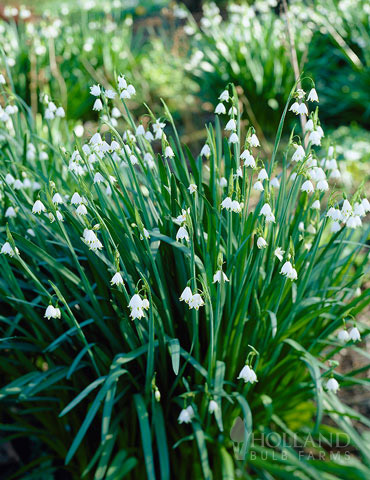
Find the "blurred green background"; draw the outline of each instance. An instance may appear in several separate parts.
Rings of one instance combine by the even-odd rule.
[[[130,106],[140,115],[146,113],[145,102],[156,112],[160,111],[162,98],[166,101],[178,124],[184,141],[197,151],[204,136],[204,123],[212,118],[218,95],[228,82],[236,83],[243,108],[243,120],[254,125],[263,140],[265,151],[270,149],[270,140],[276,131],[281,109],[294,82],[284,3],[276,0],[263,1],[171,2],[167,0],[88,0],[68,1],[41,0],[9,3],[1,8],[0,34],[17,93],[31,105],[34,113],[42,111],[40,96],[45,93],[65,108],[71,129],[78,123],[88,125],[96,120],[88,87],[95,82],[106,86],[114,85],[117,74],[124,73],[138,91]],[[330,136],[338,146],[339,157],[343,170],[367,175],[361,163],[366,161],[369,142],[370,106],[368,95],[370,84],[370,6],[365,0],[339,0],[288,1],[288,16],[300,69],[303,74],[303,88],[310,88],[309,76],[314,79],[320,98],[320,118],[328,140]],[[0,68],[5,69],[2,58]]]

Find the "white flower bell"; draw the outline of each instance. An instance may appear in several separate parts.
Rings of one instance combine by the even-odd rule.
[[[257,378],[256,374],[252,368],[247,365],[245,365],[242,370],[241,370],[237,379],[242,379],[246,383],[248,382],[253,384],[254,383],[258,381]]]

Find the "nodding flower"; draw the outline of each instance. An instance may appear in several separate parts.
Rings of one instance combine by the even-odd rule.
[[[193,309],[197,310],[202,306],[204,305],[204,302],[200,294],[199,293],[195,293],[190,299],[188,303],[190,309],[195,308]]]
[[[145,309],[149,308],[149,302],[141,298],[139,294],[134,294],[129,303],[129,307],[131,311],[129,316],[133,319],[132,320],[136,319],[140,319],[145,316],[144,308]]]
[[[99,85],[94,85],[90,87],[90,94],[97,97],[101,94],[101,90]]]
[[[225,130],[228,131],[235,131],[236,129],[236,123],[234,119],[230,119],[227,123],[225,127]]]
[[[209,413],[212,414],[217,412],[219,408],[217,403],[214,399],[210,400],[208,408]]]
[[[216,106],[215,110],[215,114],[219,115],[224,114],[226,114],[226,110],[225,106],[221,103],[220,103]]]
[[[353,327],[350,331],[349,333],[349,337],[352,341],[356,342],[361,340],[361,336],[359,331],[357,327]]]
[[[292,265],[290,261],[286,261],[282,267],[280,273],[287,278],[288,278],[293,281],[297,279],[297,272],[293,266]]]
[[[190,193],[191,194],[195,193],[197,190],[197,185],[195,184],[190,184],[188,188],[188,189]]]
[[[188,406],[188,407],[182,410],[181,411],[178,418],[178,421],[180,424],[185,423],[191,423],[195,415],[193,408],[190,406]]]
[[[189,242],[189,235],[187,230],[185,227],[181,226],[178,231],[176,235],[176,239],[177,241],[185,239],[185,241]]]
[[[55,193],[53,197],[52,198],[52,202],[55,204],[60,204],[64,203],[63,200],[62,196],[58,193]]]
[[[168,145],[165,149],[165,157],[168,158],[173,158],[175,155],[172,148],[169,146]]]
[[[46,211],[46,207],[44,205],[40,200],[36,200],[36,201],[33,206],[32,211],[33,214],[39,214]]]
[[[98,99],[100,98],[96,99],[93,106],[93,110],[96,111],[101,111],[103,109],[103,105],[100,99]]]
[[[339,388],[339,384],[335,378],[330,378],[327,383],[326,386],[327,390],[336,393]]]
[[[211,151],[209,146],[206,143],[202,148],[200,154],[201,156],[205,156],[207,158],[211,155]]]
[[[349,337],[350,338],[348,333],[347,330],[343,330],[343,329],[338,332],[338,339],[339,341],[344,343],[349,341]]]
[[[48,319],[53,318],[60,319],[61,317],[61,312],[59,308],[52,305],[49,305],[46,310],[44,316],[44,317]]]
[[[265,168],[261,169],[259,173],[257,178],[258,180],[263,181],[267,179],[268,179],[268,174]]]
[[[0,253],[3,254],[8,255],[11,257],[13,257],[15,255],[15,251],[18,254],[19,254],[19,252],[17,248],[14,251],[9,242],[5,242],[2,247]]]
[[[315,88],[312,88],[309,93],[307,97],[307,100],[313,102],[319,102],[318,94],[317,93]]]
[[[224,282],[229,282],[229,280],[225,273],[220,269],[214,274],[213,279],[213,283],[221,283],[221,282],[222,277]]]
[[[255,133],[253,133],[250,138],[247,139],[247,140],[251,147],[259,147],[260,145],[259,139]]]
[[[180,301],[184,301],[188,304],[192,296],[192,292],[189,286],[186,286],[180,297]]]
[[[268,245],[266,241],[263,237],[259,237],[257,240],[257,246],[259,249],[263,249],[267,247]]]
[[[314,191],[314,187],[313,183],[309,180],[307,180],[302,184],[301,189],[301,191],[309,193],[313,193]]]
[[[228,90],[225,90],[220,94],[219,99],[221,101],[226,101],[226,103],[229,99],[230,98]]]
[[[304,159],[305,155],[305,151],[302,145],[298,145],[292,157],[292,161],[294,162],[298,162]]]
[[[256,163],[254,158],[252,154],[247,150],[244,150],[240,156],[240,159],[244,160],[244,165],[245,167],[249,167],[254,169],[256,167]]]
[[[239,138],[237,134],[234,132],[230,135],[229,139],[229,143],[234,144],[239,142]]]
[[[256,374],[252,368],[250,366],[246,365],[245,365],[240,372],[238,377],[236,378],[238,379],[242,379],[246,383],[248,382],[254,384],[252,383],[258,382]]]
[[[283,256],[285,253],[285,252],[281,247],[277,247],[274,252],[274,255],[280,260],[278,261],[282,261],[283,260]]]

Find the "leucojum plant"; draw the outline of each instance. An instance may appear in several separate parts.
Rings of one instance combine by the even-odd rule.
[[[35,122],[26,104],[11,93],[11,79],[0,76],[4,105],[1,110],[1,273],[0,287],[1,303],[1,436],[14,442],[26,437],[27,451],[36,452],[32,459],[26,454],[13,478],[58,474],[72,479],[171,478],[240,478],[369,479],[369,452],[364,434],[352,424],[369,426],[369,421],[337,398],[338,388],[367,384],[360,371],[345,372],[337,361],[340,350],[351,347],[366,358],[366,353],[355,344],[369,332],[357,317],[370,302],[370,292],[362,286],[368,271],[368,227],[362,224],[370,206],[361,189],[349,198],[328,183],[340,176],[333,147],[322,160],[314,153],[324,134],[318,116],[316,91],[308,78],[309,95],[293,87],[281,118],[271,159],[264,156],[253,128],[241,132],[239,102],[232,84],[221,93],[214,124],[208,125],[204,147],[196,157],[181,143],[166,105],[159,119],[151,112],[139,123],[131,115],[126,102],[136,91],[121,74],[112,90],[93,84],[94,109],[101,113],[100,125],[82,144],[78,138],[72,145],[62,136],[64,119],[60,107],[48,99],[43,120]],[[293,112],[308,118],[302,136],[292,132],[287,150],[278,149],[285,118]],[[112,111],[112,100],[117,94],[121,97],[126,125],[122,134]],[[346,455],[333,457],[333,433],[346,440]]]

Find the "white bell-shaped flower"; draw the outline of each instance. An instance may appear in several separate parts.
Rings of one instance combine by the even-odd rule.
[[[208,410],[210,414],[213,414],[217,412],[219,408],[217,403],[216,401],[212,399],[209,403]]]
[[[195,415],[193,408],[190,406],[189,406],[183,410],[182,409],[178,418],[178,421],[180,424],[185,423],[191,423]]]
[[[209,146],[206,143],[202,148],[200,154],[201,156],[205,156],[207,158],[211,155],[211,151]]]
[[[338,340],[343,343],[348,342],[349,338],[349,335],[347,331],[343,329],[338,332]]]
[[[283,259],[283,255],[284,257],[285,252],[281,247],[277,247],[274,252],[274,255],[280,260],[278,261],[282,261]]]
[[[178,231],[176,235],[176,241],[183,240],[183,239],[188,242],[189,240],[189,235],[186,228],[182,226],[181,226]]]
[[[258,181],[254,183],[253,188],[254,190],[259,191],[263,191],[264,189],[262,182],[259,179]]]
[[[195,184],[190,184],[188,188],[188,189],[190,193],[191,194],[195,193],[197,190],[197,185]]]
[[[257,378],[256,374],[252,368],[250,366],[246,365],[245,365],[240,372],[238,377],[236,378],[238,379],[242,379],[246,383],[248,382],[253,384],[254,383],[258,381]]]
[[[349,337],[352,341],[356,342],[361,340],[361,336],[359,331],[357,327],[353,327],[350,331],[349,333]]]
[[[93,106],[93,110],[96,111],[101,111],[103,109],[103,105],[101,100],[99,99],[101,98],[97,98],[94,103]]]
[[[313,193],[314,191],[314,186],[310,180],[308,180],[304,182],[301,187],[301,191],[309,193]]]
[[[53,318],[61,318],[61,312],[59,308],[52,305],[49,305],[46,310],[44,316],[44,317],[48,319]]]
[[[165,149],[165,157],[168,158],[173,158],[175,155],[172,148],[169,146],[168,145]]]
[[[313,102],[319,102],[319,99],[316,91],[315,88],[312,88],[309,93],[307,97],[307,100]]]
[[[257,240],[257,246],[259,249],[263,249],[267,247],[267,245],[268,245],[266,241],[263,237],[259,237]]]
[[[335,393],[337,392],[339,388],[339,384],[335,378],[330,378],[327,383],[326,386],[327,390]]]
[[[220,103],[216,106],[215,110],[215,114],[219,115],[224,114],[226,114],[226,110],[225,106],[221,103]]]
[[[257,178],[258,180],[263,181],[267,179],[268,179],[268,174],[265,168],[261,169],[259,173]]]
[[[222,201],[221,206],[222,209],[231,210],[232,206],[232,201],[230,197],[227,197]]]
[[[97,97],[98,96],[101,94],[101,90],[99,85],[92,85],[94,86],[90,87],[90,94]]]
[[[229,280],[225,273],[220,269],[214,274],[213,279],[213,283],[221,283],[222,279],[222,277],[224,282],[229,282]]]
[[[63,204],[64,202],[62,197],[59,193],[55,193],[52,198],[52,202],[55,204]]]
[[[33,206],[32,211],[33,214],[39,214],[46,211],[46,207],[44,205],[40,200],[36,200],[36,201]]]
[[[82,203],[82,198],[77,191],[72,196],[71,200],[71,204],[74,205],[78,205]]]
[[[224,90],[219,97],[220,102],[221,101],[226,101],[226,103],[229,99],[230,98],[228,90]]]
[[[9,242],[5,242],[2,247],[0,253],[3,254],[8,255],[11,257],[12,257],[16,254],[15,253]],[[17,248],[17,253],[19,253]]]
[[[256,167],[256,163],[254,158],[252,154],[247,150],[244,150],[240,156],[240,159],[244,160],[244,165],[245,167],[249,167],[254,169]]]
[[[330,229],[332,233],[335,233],[341,230],[341,226],[339,222],[335,221],[331,224],[331,229]]]
[[[305,156],[305,151],[302,145],[298,145],[292,157],[292,161],[295,162],[297,162],[303,160]]]
[[[254,132],[247,140],[250,146],[254,148],[260,146],[260,143],[258,138],[256,134]]]
[[[203,299],[199,293],[197,293],[193,295],[192,296],[189,300],[188,304],[190,309],[195,308],[193,309],[198,310],[200,307],[204,305],[204,303]]]
[[[112,278],[111,280],[111,284],[114,285],[123,285],[124,283],[122,276],[120,272],[116,272]]]
[[[225,127],[225,130],[228,131],[235,131],[237,126],[235,121],[234,119],[230,119],[227,123]]]
[[[180,301],[184,301],[188,304],[192,296],[192,292],[189,286],[186,286],[180,297]]]
[[[270,205],[267,203],[265,203],[261,209],[259,215],[269,216],[272,212]]]

